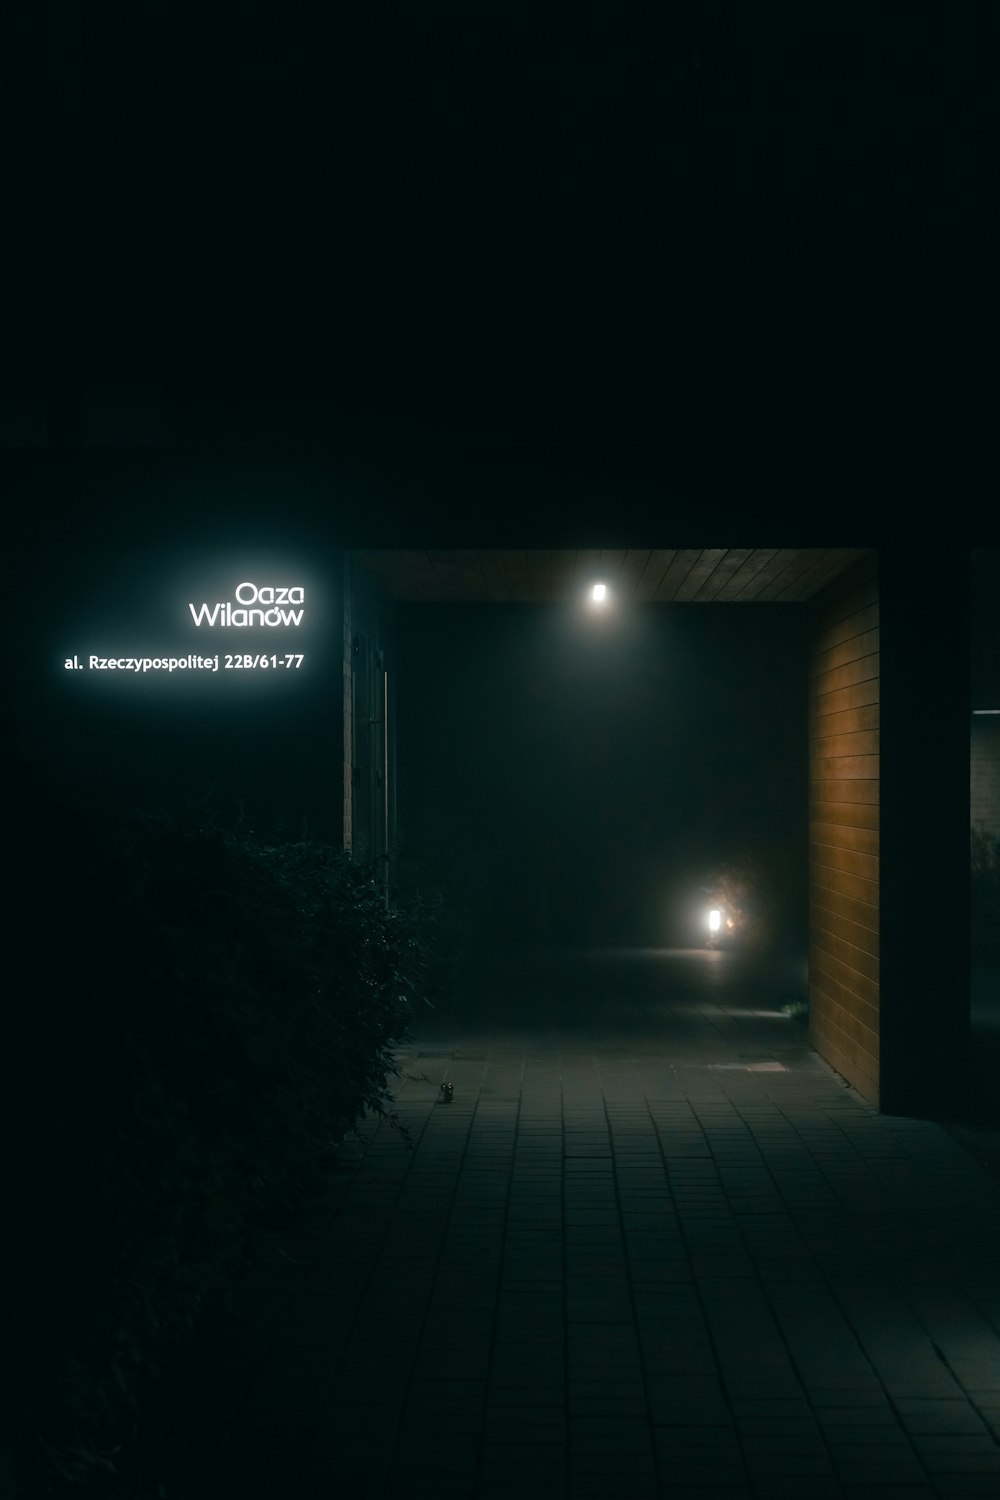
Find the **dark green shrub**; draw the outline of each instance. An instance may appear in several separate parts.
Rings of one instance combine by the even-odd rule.
[[[389,1112],[394,1040],[403,1036],[426,991],[428,954],[414,922],[387,908],[370,872],[328,846],[308,841],[268,842],[243,826],[225,829],[205,808],[138,818],[111,838],[42,799],[21,828],[19,941],[31,980],[19,993],[10,1042],[17,1059],[5,1096],[10,1131],[25,1144],[9,1182],[8,1222],[16,1226],[4,1296],[5,1385],[0,1395],[0,1461],[7,1451],[7,1494],[57,1494],[65,1484],[94,1485],[116,1446],[136,1432],[142,1372],[189,1336],[207,1299],[246,1265],[253,1228],[316,1180],[332,1149],[366,1112]]]

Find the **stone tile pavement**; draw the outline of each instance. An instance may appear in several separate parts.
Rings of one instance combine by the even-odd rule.
[[[804,1027],[781,1011],[788,984],[726,952],[643,951],[530,956],[490,966],[447,1013],[428,1015],[399,1057],[399,1130],[376,1122],[343,1148],[328,1192],[283,1233],[238,1292],[231,1316],[201,1350],[177,1416],[177,1442],[206,1439],[208,1494],[363,1500],[654,1500],[927,1500],[931,1497],[1000,1496],[1000,1187],[937,1125],[876,1114],[807,1048]]]

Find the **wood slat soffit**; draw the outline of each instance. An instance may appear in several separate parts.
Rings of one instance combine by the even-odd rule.
[[[603,581],[620,597],[637,602],[802,602],[811,598],[863,555],[863,549],[841,548],[783,549],[506,549],[468,550],[363,550],[355,554],[391,598],[403,602],[503,603],[508,602],[542,603],[568,601],[592,582]]]

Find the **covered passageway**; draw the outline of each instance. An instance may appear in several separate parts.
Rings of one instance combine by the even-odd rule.
[[[453,606],[455,620],[504,605],[555,611],[584,606],[595,583],[603,584],[619,615],[644,616],[711,607],[737,639],[754,605],[787,609],[787,633],[801,644],[803,666],[798,692],[807,737],[808,947],[809,1039],[816,1051],[869,1102],[887,1111],[937,1112],[963,1083],[969,1027],[968,882],[968,555],[903,544],[896,548],[364,549],[345,554],[344,843],[364,853],[391,848],[396,801],[392,666],[401,611],[420,605]],[[753,667],[766,680],[768,661],[760,658]]]

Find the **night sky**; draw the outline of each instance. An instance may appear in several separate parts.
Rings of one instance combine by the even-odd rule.
[[[773,458],[795,446],[824,471],[833,463],[861,478],[871,445],[922,454],[954,437],[957,458],[990,411],[977,371],[996,243],[993,204],[997,15],[993,7],[738,5],[430,5],[201,7],[195,25],[170,9],[113,2],[80,17],[69,3],[18,11],[36,102],[9,191],[24,190],[19,289],[6,330],[5,430],[58,443],[318,443],[369,421],[442,431],[706,436],[716,450],[749,444]]]

